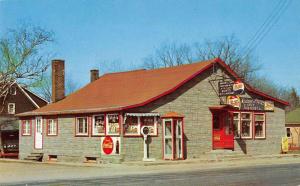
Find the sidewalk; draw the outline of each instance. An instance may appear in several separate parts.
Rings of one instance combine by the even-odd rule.
[[[288,164],[300,163],[300,155],[289,154],[285,155],[259,156],[235,159],[230,158],[221,161],[219,160],[212,161],[212,160],[197,159],[177,161],[161,161],[161,160],[153,162],[128,162],[120,164],[102,164],[80,163],[69,163],[31,162],[19,160],[0,159],[0,184],[22,183],[40,181],[51,181],[56,180],[77,179],[98,178],[107,177],[116,177],[132,175],[139,175],[161,173],[185,172],[193,170],[206,171],[214,169],[227,169],[235,167],[247,167],[263,165]]]

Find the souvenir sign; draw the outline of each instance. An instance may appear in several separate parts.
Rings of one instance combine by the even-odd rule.
[[[245,110],[262,111],[274,111],[274,102],[270,101],[266,101],[257,99],[247,98],[241,98],[241,110]]]
[[[239,109],[241,105],[240,97],[238,96],[228,96],[227,99],[227,104]]]
[[[108,155],[112,153],[113,152],[114,144],[112,138],[110,136],[106,136],[103,140],[102,145],[103,152]]]

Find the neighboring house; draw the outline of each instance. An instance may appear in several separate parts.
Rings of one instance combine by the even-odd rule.
[[[70,161],[80,162],[87,161],[135,161],[145,159],[172,160],[198,158],[209,154],[217,149],[233,151],[242,154],[277,154],[281,152],[281,138],[285,133],[285,108],[289,103],[270,96],[255,89],[243,82],[233,70],[220,59],[206,61],[174,67],[149,70],[139,70],[105,74],[97,79],[97,75],[91,74],[92,82],[64,99],[64,61],[56,60],[52,62],[53,90],[53,103],[33,111],[19,114],[21,121],[20,159],[24,159],[32,153],[39,153],[43,156],[43,160]],[[145,147],[142,132],[148,133]]]
[[[294,110],[287,113],[286,116],[286,125],[285,123],[286,131],[286,136],[288,137],[289,145],[289,149],[292,150],[300,150],[300,108],[298,108]]]
[[[9,88],[7,96],[0,99],[1,103],[0,108],[0,149],[1,151],[0,156],[17,156],[19,149],[19,121],[15,114],[29,111],[34,110],[41,107],[46,105],[48,102],[38,96],[27,89],[23,87],[16,83],[15,83]]]

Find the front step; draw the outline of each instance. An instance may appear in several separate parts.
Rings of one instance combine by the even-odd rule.
[[[34,152],[32,153],[25,158],[24,159],[24,160],[37,161],[42,161],[43,155],[43,153],[36,153]]]

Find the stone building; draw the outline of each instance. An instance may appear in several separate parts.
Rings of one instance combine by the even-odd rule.
[[[218,149],[238,152],[242,154],[280,154],[281,137],[285,134],[285,107],[288,103],[265,94],[245,83],[220,58],[206,61],[174,67],[151,70],[139,70],[124,72],[104,74],[98,78],[98,71],[91,71],[91,83],[74,93],[64,98],[63,88],[64,76],[63,61],[58,60],[54,61],[56,65],[53,71],[53,89],[58,101],[36,110],[19,114],[21,120],[20,131],[28,131],[20,134],[20,159],[26,158],[32,153],[40,153],[44,160],[69,161],[83,162],[88,161],[113,161],[111,162],[138,160],[173,160],[199,158]],[[147,134],[145,139],[143,133]]]

